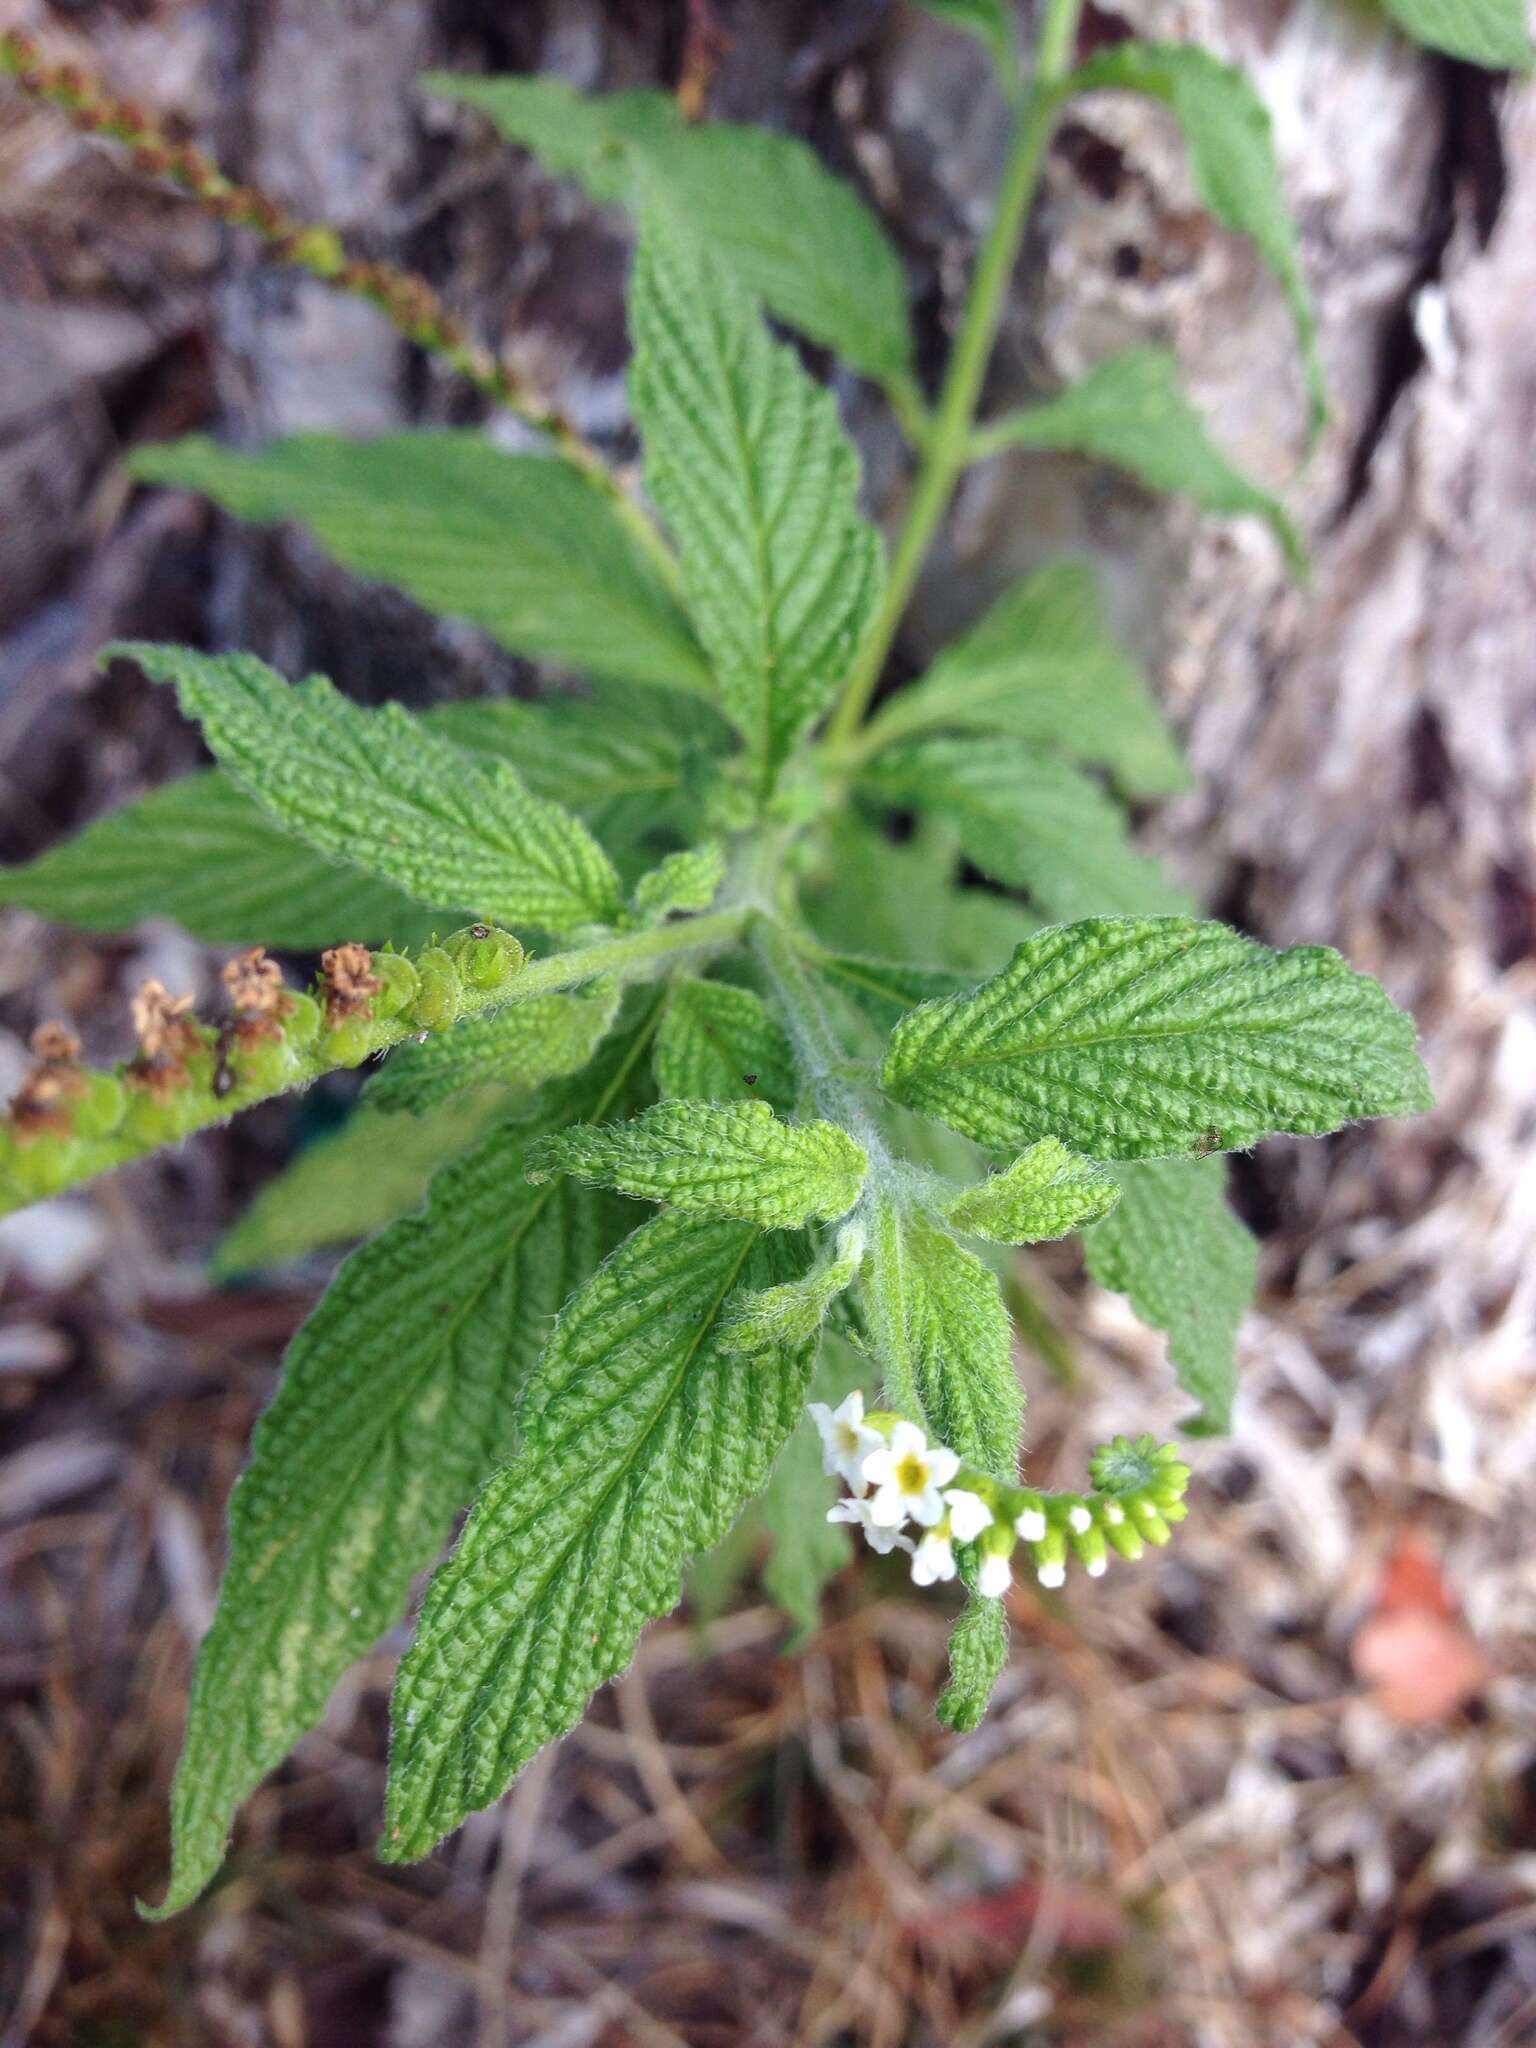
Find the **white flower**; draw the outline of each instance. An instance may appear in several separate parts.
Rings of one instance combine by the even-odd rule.
[[[1101,1510],[1104,1522],[1111,1526],[1118,1526],[1124,1523],[1125,1519],[1124,1509],[1118,1502],[1111,1500],[1101,1502]]]
[[[828,1511],[826,1519],[830,1523],[845,1523],[861,1529],[867,1541],[877,1554],[884,1555],[898,1548],[909,1551],[913,1548],[911,1541],[896,1529],[875,1524],[870,1517],[870,1502],[863,1499],[842,1499]]]
[[[941,1491],[960,1469],[957,1454],[943,1446],[929,1446],[922,1430],[908,1421],[897,1422],[888,1443],[865,1458],[862,1476],[875,1491],[870,1510],[872,1521],[887,1527],[900,1527],[908,1517],[924,1527],[932,1527],[943,1518],[944,1508]]]
[[[973,1542],[994,1521],[992,1511],[979,1496],[965,1489],[956,1488],[945,1491],[943,1498],[950,1511],[950,1519],[954,1539],[963,1542]]]
[[[871,1453],[885,1447],[885,1439],[880,1432],[864,1423],[864,1400],[861,1391],[853,1390],[835,1411],[823,1403],[809,1403],[809,1412],[821,1436],[824,1471],[830,1476],[841,1476],[858,1494],[866,1491],[865,1463]]]
[[[1009,1558],[1006,1554],[991,1553],[983,1555],[978,1572],[977,1587],[979,1593],[986,1597],[1001,1598],[1009,1591],[1012,1578]]]
[[[1038,1567],[1037,1574],[1038,1583],[1044,1588],[1055,1590],[1064,1586],[1066,1579],[1066,1567],[1059,1563],[1046,1563]]]
[[[1045,1515],[1037,1510],[1026,1509],[1019,1514],[1014,1524],[1017,1535],[1025,1542],[1034,1543],[1042,1541],[1047,1534],[1048,1526]]]
[[[912,1578],[915,1585],[924,1586],[952,1579],[956,1573],[956,1565],[949,1537],[938,1530],[929,1530],[917,1545],[913,1556]]]
[[[1086,1534],[1092,1527],[1092,1516],[1088,1509],[1080,1504],[1076,1504],[1069,1510],[1068,1523],[1072,1531],[1078,1534]]]

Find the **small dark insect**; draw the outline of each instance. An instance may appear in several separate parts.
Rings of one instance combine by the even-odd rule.
[[[745,1085],[749,1087],[756,1087],[759,1077],[757,1073],[745,1073],[742,1078]]]
[[[1220,1149],[1222,1145],[1222,1134],[1219,1129],[1207,1129],[1198,1141],[1196,1149],[1198,1156],[1205,1157]]]
[[[233,1022],[226,1022],[220,1026],[215,1048],[215,1066],[212,1081],[212,1091],[216,1099],[223,1100],[236,1086],[236,1078],[229,1064],[229,1055],[234,1042],[237,1028]]]
[[[471,936],[478,940],[490,937],[490,928],[483,924],[476,924],[471,927]]]

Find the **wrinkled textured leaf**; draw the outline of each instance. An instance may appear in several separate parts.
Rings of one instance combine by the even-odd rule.
[[[1187,895],[1169,882],[1156,862],[1131,846],[1125,814],[1097,783],[1068,763],[1013,739],[937,739],[909,742],[878,758],[865,773],[861,786],[890,805],[929,807],[953,824],[967,858],[988,877],[1026,891],[1047,917],[1065,920],[1103,914],[1186,911],[1193,907]]]
[[[419,1116],[460,1092],[490,1084],[527,1091],[549,1080],[573,1074],[590,1060],[617,1015],[619,992],[615,987],[573,994],[552,994],[459,1022],[449,1030],[398,1048],[368,1085],[365,1098],[369,1111]]]
[[[1016,1480],[1024,1397],[1013,1362],[1011,1328],[995,1275],[927,1212],[887,1204],[879,1211],[860,1288],[891,1408],[923,1422],[932,1440],[948,1445],[966,1463],[1009,1482]]]
[[[1002,1171],[949,1202],[946,1212],[953,1226],[996,1243],[1021,1244],[1057,1239],[1106,1217],[1119,1198],[1119,1183],[1106,1169],[1074,1153],[1054,1138],[1043,1139],[1030,1147]]]
[[[0,901],[85,930],[120,931],[152,917],[168,917],[205,942],[315,950],[352,938],[372,944],[388,939],[405,949],[425,942],[434,928],[449,929],[463,920],[454,910],[428,911],[401,891],[316,853],[273,823],[253,800],[217,771],[198,772],[167,784],[87,825],[82,831],[25,865],[0,870]]]
[[[631,290],[630,313],[635,350],[630,373],[631,404],[644,438],[647,488],[679,542],[691,615],[715,671],[720,696],[766,779],[832,700],[874,607],[882,573],[879,539],[858,511],[859,459],[842,429],[833,397],[810,379],[792,350],[772,340],[752,298],[687,229],[654,207],[644,221]]]
[[[804,142],[754,126],[684,120],[672,95],[647,89],[584,97],[554,78],[480,78],[430,74],[427,84],[485,112],[507,138],[533,150],[553,171],[574,177],[598,201],[635,203],[638,192],[661,193],[777,317],[828,346],[873,378],[900,376],[908,369],[911,350],[904,268],[879,224],[846,180],[827,171]]]
[[[529,1165],[537,1177],[563,1172],[696,1215],[732,1218],[775,1230],[843,1216],[856,1202],[869,1164],[863,1148],[839,1126],[820,1120],[794,1124],[779,1121],[766,1101],[725,1104],[671,1100],[654,1106],[627,1123],[603,1127],[581,1126],[543,1141]]]
[[[1327,418],[1327,396],[1310,297],[1301,265],[1296,227],[1286,204],[1269,113],[1245,74],[1194,44],[1123,42],[1095,56],[1070,82],[1075,92],[1104,88],[1134,91],[1163,101],[1177,117],[1186,138],[1195,185],[1201,201],[1221,224],[1250,237],[1280,282],[1292,312],[1302,350],[1313,426],[1317,427]]]
[[[1131,1159],[1245,1148],[1276,1132],[1317,1136],[1356,1119],[1417,1113],[1432,1104],[1411,1018],[1395,1007],[1377,982],[1353,972],[1332,949],[1300,946],[1278,954],[1218,924],[1179,918],[1094,919],[1046,930],[1021,945],[1007,969],[974,991],[918,1009],[896,1026],[883,1078],[890,1094],[992,1147],[1015,1147],[1052,1135],[1100,1159]]]
[[[1150,798],[1176,793],[1189,785],[1189,774],[1140,669],[1108,631],[1094,574],[1081,564],[1052,565],[1006,591],[973,628],[948,648],[925,677],[894,695],[871,725],[871,748],[913,733],[941,728],[1006,734],[1036,745],[1051,744],[1072,758],[1106,767],[1130,796]]]
[[[677,912],[703,912],[712,904],[727,871],[724,850],[716,843],[675,852],[641,878],[632,894],[635,909],[646,921],[659,922]]]
[[[1123,1195],[1118,1207],[1085,1238],[1088,1271],[1099,1284],[1126,1295],[1139,1317],[1167,1334],[1169,1355],[1182,1387],[1202,1405],[1204,1423],[1183,1425],[1207,1433],[1229,1430],[1237,1373],[1235,1345],[1239,1327],[1254,1294],[1258,1246],[1225,1201],[1225,1164],[1214,1160],[1139,1163],[1117,1169]]]
[[[1526,0],[1384,0],[1388,12],[1408,34],[1429,47],[1490,69],[1530,70],[1533,55]]]
[[[1305,570],[1305,548],[1290,517],[1278,500],[1233,466],[1208,435],[1203,420],[1182,391],[1176,358],[1158,347],[1136,347],[1109,358],[1056,397],[1012,415],[994,430],[996,443],[1079,454],[1124,469],[1152,489],[1190,496],[1204,511],[1225,516],[1251,515],[1265,520],[1273,529],[1294,569]]]
[[[783,1112],[795,1104],[797,1083],[793,1051],[784,1032],[754,993],[730,984],[680,977],[672,983],[655,1047],[656,1086],[665,1097],[711,1101],[764,1100]]]
[[[760,1292],[739,1294],[727,1314],[720,1339],[725,1350],[757,1352],[806,1343],[818,1335],[832,1302],[851,1285],[858,1272],[859,1260],[850,1256],[825,1261],[794,1280]]]
[[[522,1415],[523,1449],[483,1490],[453,1558],[434,1580],[396,1687],[387,1828],[379,1854],[393,1862],[419,1857],[471,1812],[492,1802],[539,1748],[574,1724],[593,1690],[628,1664],[643,1624],[676,1604],[686,1559],[716,1543],[766,1475],[802,1409],[810,1374],[810,1351],[768,1359],[724,1353],[717,1342],[720,1317],[736,1288],[789,1278],[800,1253],[793,1240],[760,1240],[753,1226],[665,1214],[632,1235],[566,1308],[532,1377]]]
[[[347,700],[321,677],[294,686],[250,655],[205,656],[188,649],[131,644],[106,651],[133,660],[155,681],[172,683],[185,714],[198,720],[214,755],[283,826],[323,853],[351,862],[429,904],[458,900],[494,922],[538,926],[555,932],[616,916],[620,887],[610,861],[582,824],[559,806],[531,794],[508,763],[471,754],[393,704],[369,714]]]
[[[321,1248],[362,1238],[403,1216],[419,1202],[437,1170],[466,1149],[509,1104],[505,1090],[485,1087],[405,1128],[363,1106],[338,1128],[312,1141],[267,1185],[217,1247],[212,1270],[221,1278],[291,1262]]]
[[[515,1409],[555,1311],[624,1227],[618,1204],[567,1183],[535,1190],[520,1179],[527,1149],[544,1125],[503,1123],[434,1181],[426,1207],[354,1253],[290,1348],[281,1391],[255,1431],[251,1462],[231,1500],[229,1557],[216,1620],[201,1649],[173,1798],[174,1871],[161,1915],[189,1903],[216,1872],[236,1806],[320,1717],[338,1676],[401,1614],[412,1577],[434,1557],[455,1511],[515,1445]],[[633,1036],[582,1092],[551,1103],[551,1116],[569,1116],[576,1100],[597,1111],[620,1097],[645,1041]]]
[[[1008,1629],[1003,1601],[971,1594],[950,1636],[950,1680],[934,1709],[939,1720],[957,1732],[971,1732],[980,1725],[1008,1658]]]
[[[128,465],[141,479],[204,493],[236,516],[259,522],[301,520],[345,567],[398,587],[432,611],[470,619],[515,653],[568,665],[587,673],[701,691],[710,689],[709,672],[682,611],[596,487],[567,462],[505,453],[477,434],[418,431],[360,442],[323,434],[298,434],[255,451],[234,450],[200,436],[135,452]]]

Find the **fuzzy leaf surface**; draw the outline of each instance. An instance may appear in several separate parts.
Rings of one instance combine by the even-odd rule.
[[[1009,1482],[1016,1480],[1024,1400],[1023,1389],[1013,1365],[1011,1328],[996,1276],[940,1223],[923,1211],[886,1204],[879,1213],[860,1287],[891,1407],[924,1423],[931,1440],[950,1446],[965,1462]]]
[[[1044,1138],[1028,1148],[1005,1169],[950,1201],[945,1212],[955,1228],[997,1243],[1021,1244],[1053,1240],[1102,1220],[1119,1200],[1119,1182],[1104,1167],[1071,1151],[1054,1138]]]
[[[536,1190],[520,1179],[528,1148],[543,1126],[504,1123],[435,1179],[425,1209],[386,1230],[350,1258],[289,1350],[280,1393],[256,1428],[251,1461],[231,1499],[229,1557],[216,1618],[200,1652],[173,1799],[173,1873],[161,1914],[186,1906],[215,1875],[237,1805],[320,1717],[340,1673],[401,1615],[412,1579],[443,1543],[453,1514],[515,1446],[515,1410],[554,1313],[623,1229],[618,1204],[568,1183]],[[593,1108],[615,1099],[639,1055],[636,1038],[580,1098]],[[568,1098],[550,1107],[556,1117],[571,1113]]]
[[[1305,550],[1293,521],[1277,499],[1234,466],[1210,438],[1203,421],[1182,390],[1177,360],[1157,347],[1136,347],[1110,357],[1056,397],[1010,416],[995,432],[998,443],[1081,455],[1123,469],[1154,490],[1188,496],[1204,511],[1223,516],[1255,516],[1269,523],[1298,574],[1306,568]]]
[[[1126,1295],[1138,1317],[1167,1334],[1169,1356],[1182,1387],[1201,1404],[1203,1420],[1183,1427],[1213,1434],[1229,1430],[1237,1377],[1236,1338],[1256,1285],[1258,1246],[1225,1200],[1226,1173],[1222,1161],[1143,1162],[1117,1169],[1123,1195],[1116,1209],[1085,1237],[1088,1271],[1100,1285]]]
[[[969,1733],[980,1725],[1008,1658],[1008,1629],[1004,1602],[972,1593],[952,1630],[949,1644],[950,1680],[934,1709],[940,1722],[957,1732]]]
[[[1386,10],[1407,34],[1429,47],[1490,69],[1529,70],[1534,59],[1525,0],[1385,0]]]
[[[868,622],[883,576],[879,538],[858,512],[859,463],[830,394],[810,379],[792,350],[772,340],[753,298],[690,231],[657,207],[644,220],[631,291],[630,314],[635,350],[629,377],[633,409],[644,438],[647,489],[679,542],[690,611],[715,673],[721,699],[767,782],[794,742],[829,706]]]
[[[200,436],[135,452],[130,470],[144,480],[199,492],[238,517],[257,522],[300,520],[339,562],[359,574],[398,587],[431,611],[471,619],[514,653],[567,665],[585,673],[703,692],[710,688],[708,670],[682,610],[593,484],[565,461],[502,452],[477,433],[418,431],[363,441],[323,434],[297,434],[256,451],[235,450]]]
[[[865,773],[860,786],[889,805],[929,808],[953,824],[966,857],[989,878],[1026,891],[1047,918],[1068,920],[1095,915],[1188,911],[1191,900],[1168,880],[1157,863],[1132,846],[1124,811],[1096,782],[1067,762],[1017,741],[1004,739],[938,738],[909,742],[878,758]]]
[[[730,984],[681,977],[673,982],[656,1040],[654,1062],[657,1087],[668,1098],[711,1101],[762,1100],[784,1112],[793,1107],[798,1089],[793,1051],[785,1032],[754,993]]]
[[[858,1261],[852,1258],[834,1258],[809,1269],[804,1275],[766,1290],[737,1296],[722,1328],[721,1344],[730,1351],[760,1352],[808,1342],[818,1336],[832,1302],[851,1285],[858,1273]]]
[[[1074,93],[1103,88],[1135,92],[1162,101],[1177,118],[1186,139],[1197,196],[1221,224],[1250,237],[1279,281],[1291,310],[1301,345],[1313,430],[1327,418],[1328,405],[1313,308],[1301,264],[1296,227],[1286,202],[1269,113],[1245,73],[1194,44],[1122,42],[1092,58],[1069,83]]]
[[[318,854],[274,823],[251,798],[217,771],[200,771],[171,782],[88,824],[82,831],[24,865],[0,869],[0,902],[79,929],[119,932],[152,917],[168,917],[205,942],[316,950],[350,938],[375,943],[388,938],[403,948],[425,943],[434,928],[448,929],[463,919],[449,907],[434,914],[396,888]]]
[[[538,1749],[574,1724],[594,1689],[625,1667],[644,1624],[676,1604],[686,1561],[722,1538],[743,1503],[759,1488],[801,1411],[810,1375],[810,1350],[767,1360],[722,1352],[717,1340],[721,1315],[735,1290],[788,1278],[800,1253],[790,1240],[762,1240],[751,1225],[668,1213],[629,1237],[564,1310],[528,1386],[519,1456],[484,1488],[455,1553],[433,1583],[396,1686],[387,1827],[380,1854],[392,1862],[420,1857],[471,1812],[494,1801]]]
[[[339,1128],[308,1143],[262,1191],[217,1246],[212,1269],[220,1279],[291,1262],[322,1248],[362,1239],[416,1207],[436,1171],[468,1148],[509,1105],[506,1091],[487,1087],[439,1108],[434,1115],[406,1127],[374,1113],[370,1096]]]
[[[1093,572],[1078,563],[1049,566],[1006,591],[971,630],[952,644],[924,677],[896,694],[872,724],[870,741],[882,745],[917,732],[941,729],[1005,734],[1035,746],[1052,745],[1071,758],[1105,767],[1128,795],[1147,799],[1178,793],[1191,779],[1142,672],[1109,631]]]
[[[770,1230],[841,1217],[856,1203],[869,1164],[863,1147],[839,1126],[820,1120],[794,1124],[779,1121],[766,1101],[729,1104],[671,1101],[653,1106],[625,1124],[578,1127],[543,1141],[530,1165],[534,1174],[564,1173],[644,1199],[663,1202],[685,1213],[745,1221]]]
[[[531,794],[508,763],[471,754],[394,704],[370,713],[349,702],[321,677],[294,686],[250,655],[204,656],[187,649],[136,644],[108,651],[135,661],[152,680],[173,684],[184,713],[197,720],[214,755],[282,826],[322,853],[348,861],[428,904],[459,901],[493,922],[563,930],[616,917],[621,892],[612,864],[584,826],[560,806]]]
[[[828,172],[805,142],[755,126],[684,119],[673,95],[647,89],[586,96],[549,77],[476,78],[432,73],[429,85],[485,112],[508,139],[530,148],[552,171],[573,177],[599,202],[635,204],[639,193],[660,193],[775,316],[831,348],[868,376],[884,378],[905,373],[912,354],[903,264],[880,225],[847,181]]]
[[[719,843],[710,843],[671,854],[639,880],[633,894],[634,909],[648,922],[660,922],[674,913],[708,910],[718,892],[726,870],[725,854]]]
[[[1096,1158],[1122,1161],[1245,1148],[1272,1134],[1320,1135],[1357,1119],[1415,1114],[1433,1102],[1412,1022],[1371,978],[1354,973],[1332,949],[1301,946],[1277,953],[1216,923],[1168,917],[1090,920],[1046,929],[1020,946],[1006,970],[974,991],[917,1009],[895,1028],[886,1060],[883,1083],[896,1100],[938,1118],[988,1147],[1012,1148],[1053,1136]]]
[[[575,1073],[591,1059],[613,1023],[619,1006],[617,989],[540,997],[457,1023],[449,1030],[397,1048],[367,1087],[365,1099],[369,1111],[418,1117],[461,1092],[490,1085],[527,1091],[547,1081]],[[393,1126],[394,1139],[399,1143],[399,1126]]]

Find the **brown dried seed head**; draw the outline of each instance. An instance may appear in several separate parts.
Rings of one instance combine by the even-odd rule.
[[[269,1018],[281,1015],[286,1005],[286,996],[281,969],[260,946],[249,950],[226,963],[220,975],[236,1012],[245,1017]]]
[[[58,1022],[47,1021],[37,1026],[31,1037],[31,1048],[38,1061],[54,1064],[71,1064],[79,1059],[81,1048],[79,1039],[68,1027]]]
[[[141,1050],[146,1059],[180,1060],[188,1053],[200,1049],[200,1041],[195,1024],[189,1015],[193,1004],[192,996],[172,997],[162,983],[152,978],[144,982],[131,1004],[132,1019]]]
[[[333,1026],[349,1017],[369,1014],[373,997],[383,988],[382,980],[372,972],[372,956],[368,948],[357,942],[348,942],[322,953],[321,963],[326,984],[326,1015],[328,1024]]]

